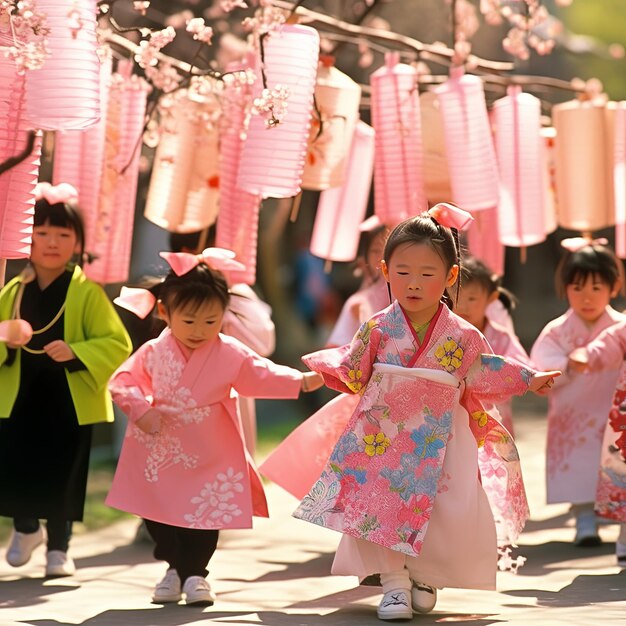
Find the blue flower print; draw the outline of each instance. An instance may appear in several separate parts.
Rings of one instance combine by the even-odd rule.
[[[521,376],[523,381],[528,385],[529,385],[533,377],[533,375],[530,371],[526,369],[522,369],[520,373]]]
[[[387,314],[385,317],[384,327],[381,323],[381,326],[386,334],[387,334],[392,338],[402,338],[406,332],[406,323],[402,312],[399,306],[394,306]]]
[[[452,411],[446,411],[438,418],[433,414],[432,414],[427,407],[425,410],[424,417],[427,424],[434,429],[441,429],[446,431],[446,432],[450,430],[452,422]]]
[[[357,436],[351,432],[340,438],[329,460],[334,463],[343,463],[347,455],[359,451]]]
[[[412,494],[417,493],[416,473],[415,471],[421,461],[413,454],[403,453],[400,459],[400,467],[396,469],[385,468],[380,472],[381,476],[385,478],[389,481],[391,490],[396,492],[403,500],[408,501]]]
[[[481,365],[487,368],[492,371],[500,371],[504,366],[506,362],[501,356],[495,355],[481,354]]]
[[[353,476],[358,484],[362,485],[367,482],[367,472],[364,470],[348,469],[344,469],[344,475],[349,475]]]
[[[413,452],[420,458],[436,458],[439,454],[439,450],[445,446],[442,436],[430,424],[426,423],[421,425],[418,430],[413,430],[410,436],[412,440],[416,443],[416,447]]]

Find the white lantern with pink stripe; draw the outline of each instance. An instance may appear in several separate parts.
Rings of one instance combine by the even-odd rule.
[[[498,207],[499,241],[506,246],[523,247],[537,244],[545,240],[546,236],[543,200],[544,194],[542,171],[541,107],[539,99],[529,93],[522,93],[521,88],[517,86],[510,86],[506,96],[496,101],[493,106],[493,120],[495,128],[495,142],[499,174],[500,193]]]
[[[470,253],[480,259],[493,271],[499,275],[504,275],[505,249],[504,245],[499,241],[498,211],[497,207],[477,212],[474,216],[474,220],[469,228],[467,232],[467,243]]]
[[[298,25],[286,25],[262,38],[263,54],[263,74],[266,80],[265,87],[271,91],[279,86],[288,89],[287,110],[278,124],[268,126],[268,120],[261,114],[252,114],[238,172],[238,187],[250,193],[264,197],[286,198],[297,195],[301,189],[311,118],[319,52],[319,33],[311,27]],[[261,77],[257,77],[254,87],[257,98],[262,97],[263,85]]]
[[[616,252],[620,258],[626,258],[626,100],[616,103],[615,113],[614,134],[614,148],[613,171],[615,210],[615,232]]]
[[[370,76],[372,124],[376,134],[376,148],[374,170],[375,211],[381,223],[393,225],[428,208],[424,189],[420,108],[417,86],[417,72],[412,66],[399,63],[398,53],[388,53],[385,58],[385,64]]]
[[[497,207],[499,193],[497,164],[482,82],[477,76],[465,75],[463,68],[452,68],[449,80],[436,88],[443,119],[447,154],[454,202],[464,209],[473,212]]]
[[[361,232],[359,226],[365,216],[371,187],[374,163],[375,135],[374,129],[359,120],[355,129],[344,183],[339,187],[325,190],[320,195],[310,246],[310,250],[313,255],[332,261],[351,261],[356,259]]]
[[[556,132],[553,127],[543,127],[540,132],[542,144],[542,182],[544,190],[544,198],[543,203],[544,207],[545,227],[545,232],[550,233],[554,232],[558,226],[557,221],[556,181],[555,160],[555,152]]]
[[[97,11],[96,0],[37,0],[37,9],[46,15],[46,21],[49,32],[46,38],[50,54],[41,69],[28,71],[26,79],[27,101],[27,116],[33,127],[49,130],[84,129],[97,123],[101,115],[100,92],[100,62],[97,55]]]

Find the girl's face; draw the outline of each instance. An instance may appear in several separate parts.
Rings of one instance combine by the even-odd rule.
[[[617,287],[612,287],[605,282],[596,274],[589,274],[582,282],[572,283],[566,286],[566,294],[569,305],[572,309],[581,319],[589,324],[596,322],[603,313],[612,298],[616,296],[617,292]]]
[[[75,232],[72,228],[53,226],[47,222],[33,228],[32,243],[30,260],[36,271],[48,271],[52,272],[63,271],[74,255],[80,253],[80,243]]]
[[[213,299],[199,306],[186,305],[169,313],[164,305],[159,300],[158,309],[160,316],[168,325],[173,335],[178,341],[189,349],[194,350],[216,339],[221,329],[224,313],[224,309],[219,299]]]
[[[467,283],[462,282],[455,308],[455,312],[461,317],[478,329],[483,331],[486,321],[486,312],[487,306],[497,298],[497,290],[490,294],[480,283],[475,281]]]
[[[381,266],[385,279],[389,282],[392,295],[400,304],[411,321],[417,324],[421,324],[431,319],[437,310],[442,296],[446,288],[451,286],[456,282],[458,271],[458,265],[454,266],[448,270],[438,253],[427,244],[409,243],[400,244],[392,253],[388,264],[382,261]]]

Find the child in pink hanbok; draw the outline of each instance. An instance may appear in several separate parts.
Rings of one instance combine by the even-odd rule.
[[[489,313],[490,305],[498,300],[502,303],[505,310],[510,313],[514,305],[514,296],[501,286],[499,277],[495,274],[479,259],[473,257],[463,258],[461,277],[461,286],[455,309],[458,315],[470,323],[483,333],[494,353],[515,360],[527,366],[531,366],[530,358],[513,331],[490,318]],[[507,401],[496,406],[502,423],[512,435],[514,435],[511,402]]]
[[[395,301],[362,325],[351,344],[310,354],[302,359],[310,368],[321,373],[329,387],[361,396],[321,475],[293,515],[299,518],[343,533],[332,569],[335,574],[364,577],[380,572],[384,595],[376,613],[381,620],[411,619],[414,611],[425,613],[433,609],[438,587],[494,589],[497,564],[496,529],[484,488],[494,490],[513,539],[519,534],[528,512],[517,452],[508,432],[485,410],[485,406],[528,390],[547,391],[558,372],[536,373],[518,363],[493,355],[481,332],[451,311],[447,291],[457,280],[460,259],[457,232],[472,216],[452,205],[436,205],[427,213],[400,223],[390,234],[385,247],[382,269]],[[477,446],[486,448],[491,471],[479,480]]]
[[[562,241],[566,251],[557,269],[556,275],[558,295],[567,297],[569,307],[565,314],[548,323],[537,339],[531,351],[532,362],[539,368],[553,368],[563,370],[563,375],[557,382],[549,398],[546,470],[548,503],[571,503],[576,520],[575,545],[592,546],[601,543],[594,507],[603,434],[617,380],[617,370],[579,372],[568,366],[569,355],[576,349],[585,346],[598,337],[601,332],[626,318],[610,306],[610,302],[618,293],[622,284],[622,266],[612,250],[606,246],[606,240],[591,241],[583,238],[575,238]]]
[[[246,448],[234,391],[244,396],[266,398],[296,398],[301,390],[311,391],[322,386],[321,377],[313,372],[304,373],[272,362],[258,355],[238,340],[219,333],[229,299],[227,283],[220,269],[235,269],[234,253],[209,247],[200,255],[181,253],[160,253],[173,268],[158,290],[158,311],[168,326],[159,337],[144,344],[114,374],[109,386],[115,401],[130,419],[112,486],[106,501],[109,505],[142,517],[155,543],[154,557],[168,562],[167,574],[156,586],[153,597],[155,603],[178,602],[184,593],[186,604],[212,605],[215,597],[207,580],[207,565],[215,550],[220,528],[251,528],[253,515],[268,516],[264,492],[254,464]],[[132,293],[139,298],[142,294],[136,290]]]

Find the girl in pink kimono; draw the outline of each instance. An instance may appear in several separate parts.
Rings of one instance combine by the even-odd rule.
[[[278,365],[258,355],[238,340],[219,333],[230,296],[226,281],[219,269],[234,269],[234,253],[209,247],[200,255],[181,253],[161,253],[173,269],[159,288],[158,311],[168,326],[159,337],[144,344],[117,371],[109,384],[113,398],[130,419],[107,504],[142,517],[155,543],[154,556],[169,564],[167,574],[156,586],[152,601],[159,603],[179,601],[184,593],[187,604],[213,605],[214,595],[206,578],[206,567],[216,548],[220,528],[251,528],[253,515],[268,516],[267,506],[262,486],[252,460],[246,449],[234,391],[244,396],[268,398],[296,398],[301,390],[310,391],[322,385],[321,377],[313,372],[303,373],[291,368]]]
[[[487,413],[484,406],[528,390],[547,390],[558,372],[540,374],[493,354],[480,332],[449,309],[447,290],[456,282],[459,269],[458,236],[448,226],[463,227],[470,214],[449,205],[436,205],[428,213],[402,222],[391,232],[385,247],[382,268],[395,302],[363,324],[350,345],[309,354],[302,360],[321,375],[331,388],[360,395],[360,401],[338,441],[322,473],[294,513],[296,517],[343,533],[332,569],[335,574],[364,577],[380,572],[384,595],[376,613],[381,620],[410,619],[414,612],[429,612],[436,603],[436,587],[494,589],[497,564],[496,529],[485,489],[493,490],[513,538],[519,534],[528,512],[517,452],[508,432]],[[479,478],[478,447],[484,447],[489,463]]]
[[[497,301],[502,302],[505,310],[510,313],[515,303],[514,296],[500,285],[500,278],[495,274],[479,259],[473,257],[463,258],[461,287],[455,309],[458,315],[470,323],[483,333],[494,353],[517,361],[527,366],[531,366],[530,358],[522,346],[514,331],[492,319],[489,314],[490,305]],[[507,401],[496,406],[503,424],[512,435],[514,435],[511,402]]]
[[[626,318],[610,306],[610,302],[618,293],[622,284],[622,263],[606,245],[606,240],[590,241],[582,237],[562,241],[566,251],[557,269],[556,275],[558,295],[567,297],[569,307],[565,314],[547,324],[537,339],[531,351],[532,362],[538,367],[561,369],[564,374],[558,381],[549,399],[546,471],[548,503],[571,503],[576,520],[575,545],[592,546],[601,543],[594,508],[602,441],[610,405],[616,386],[618,370],[592,371],[581,373],[568,366],[569,355],[577,348],[582,348],[598,337],[601,332]]]

